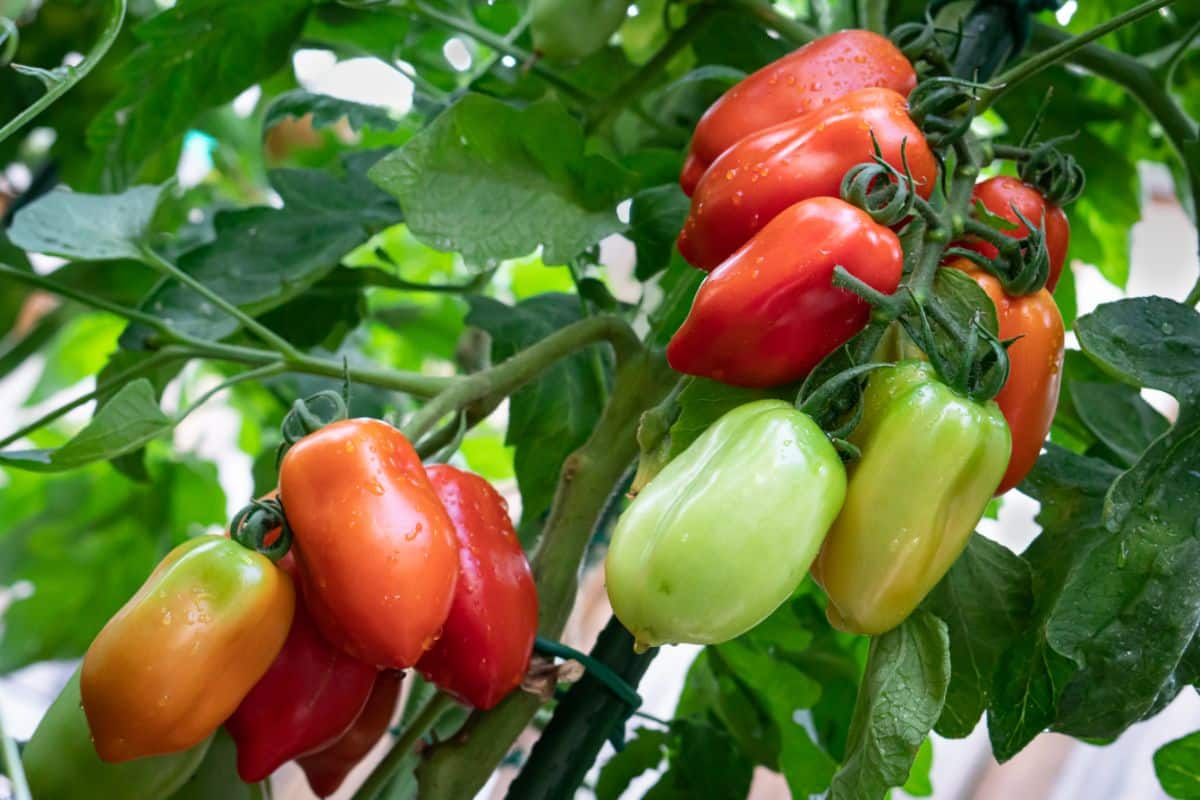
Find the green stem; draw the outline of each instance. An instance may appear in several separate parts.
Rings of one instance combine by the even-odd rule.
[[[783,15],[779,12],[769,3],[764,3],[759,0],[730,0],[730,5],[738,8],[748,13],[767,27],[774,30],[786,39],[796,44],[805,44],[821,37],[821,32],[815,28],[807,24]]]
[[[94,389],[41,416],[36,420],[0,440],[0,449],[7,446],[80,406],[119,386],[143,375],[163,364],[186,357],[177,349],[164,349],[137,365],[121,372],[100,384]]]
[[[288,370],[283,363],[275,363],[247,371],[230,377],[203,393],[199,398],[188,405],[176,418],[176,424],[180,423],[188,416],[203,405],[214,396],[222,391],[244,382],[266,378],[284,373]]]
[[[1192,48],[1197,36],[1200,36],[1200,21],[1197,21],[1179,41],[1157,73],[1161,79],[1162,84],[1168,91],[1174,80],[1174,75],[1180,63]]]
[[[1120,28],[1171,4],[1174,0],[1148,0],[1135,7],[1086,32],[1073,37],[1068,37],[1063,41],[1038,53],[996,77],[992,82],[996,87],[981,95],[980,111],[990,106],[1009,89],[1046,68],[1066,60],[1086,45]]]
[[[464,34],[497,51],[513,57],[519,62],[530,64],[529,69],[545,82],[560,90],[567,96],[585,108],[594,104],[595,99],[562,76],[536,59],[533,54],[514,44],[507,39],[466,19],[446,13],[419,0],[403,3],[403,8],[416,15],[450,29]]]
[[[701,31],[717,8],[711,5],[705,5],[698,8],[684,25],[673,32],[667,42],[652,57],[610,95],[599,103],[591,114],[587,126],[589,132],[597,129],[620,110],[633,104],[654,82],[678,53],[690,44]]]
[[[858,17],[860,25],[868,30],[885,35],[887,29],[886,22],[888,6],[888,0],[859,0],[858,11]]]
[[[381,794],[420,738],[431,728],[444,713],[454,706],[454,699],[440,692],[432,697],[403,732],[384,758],[373,770],[354,796],[354,800],[373,800]]]
[[[31,800],[31,794],[15,741],[7,734],[3,727],[2,719],[0,719],[0,753],[5,769],[5,774],[9,780],[11,793],[11,800]]]
[[[430,431],[442,417],[460,408],[495,394],[508,395],[543,371],[547,366],[580,349],[596,342],[607,341],[613,345],[619,366],[642,348],[640,342],[627,323],[617,317],[605,315],[586,318],[560,330],[496,366],[478,373],[453,379],[453,383],[418,411],[404,428],[411,441],[416,441]]]
[[[0,129],[0,142],[2,142],[33,119],[82,80],[105,55],[115,40],[122,26],[126,12],[126,0],[112,0],[112,13],[99,39],[81,63],[70,69],[66,78],[52,86],[31,105]]]
[[[1153,70],[1134,58],[1096,44],[1089,44],[1073,52],[1070,58],[1071,62],[1117,84],[1129,92],[1158,123],[1180,159],[1187,178],[1194,208],[1200,213],[1200,129],[1195,121],[1188,116],[1168,91],[1156,78]],[[1036,48],[1046,48],[1042,53],[1048,53],[1070,42],[1070,37],[1062,31],[1043,25],[1035,25],[1032,44]],[[1200,302],[1200,276],[1184,301],[1193,306]]]
[[[371,267],[369,268],[356,268],[355,272],[361,274],[367,284],[374,287],[416,292],[454,294],[477,293],[487,286],[494,274],[494,269],[485,270],[461,284],[443,284],[425,283],[410,281],[381,269]]]
[[[31,271],[21,270],[0,262],[0,276],[8,277],[25,284],[74,301],[86,306],[111,313],[122,318],[144,324],[162,333],[170,332],[165,320],[155,316],[64,285]]]
[[[641,412],[657,403],[677,378],[657,357],[644,350],[619,368],[614,389],[598,424],[585,444],[569,457],[562,470],[553,504],[532,562],[539,598],[539,634],[547,638],[558,638],[573,605],[578,583],[578,569],[598,519],[615,489],[637,455],[636,433]],[[539,698],[517,691],[489,712],[475,712],[458,735],[426,751],[418,772],[420,800],[456,800],[475,796],[542,703]]]
[[[142,252],[147,264],[157,269],[165,275],[178,281],[197,293],[235,320],[243,327],[277,352],[288,358],[296,358],[302,354],[289,342],[257,321],[251,316],[218,294],[198,280],[149,247],[143,247]]]

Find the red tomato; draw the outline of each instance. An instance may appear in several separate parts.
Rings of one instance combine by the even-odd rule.
[[[918,82],[915,70],[905,56],[884,36],[866,30],[846,30],[820,38],[765,66],[733,86],[708,109],[696,126],[681,184],[689,197],[704,170],[726,150],[746,136],[813,111],[857,89],[875,87],[888,88],[906,97]]]
[[[454,523],[458,538],[460,569],[453,604],[439,640],[417,663],[417,669],[429,680],[462,701],[479,709],[490,709],[522,681],[529,664],[538,622],[538,600],[531,570],[507,512],[505,501],[484,478],[443,464],[427,467],[428,477]]]
[[[427,478],[418,455],[403,434],[382,420],[352,419],[333,423],[301,439],[287,452],[280,469],[280,496],[294,537],[293,548],[305,601],[323,636],[355,658],[381,668],[407,668],[433,645],[449,611],[458,572],[458,551],[454,527]]]
[[[799,202],[782,212],[703,281],[687,318],[668,345],[667,356],[672,367],[681,372],[746,387],[768,387],[795,381],[806,375],[817,363],[863,328],[869,319],[870,307],[862,298],[831,284],[834,267],[839,265],[880,292],[894,293],[903,272],[903,255],[897,235],[887,227],[875,223],[865,212],[837,198],[819,197]]]
[[[950,265],[966,272],[985,290],[996,306],[1000,338],[1004,340],[1021,337],[1008,348],[1010,371],[1007,382],[995,399],[1009,425],[1012,441],[1011,455],[1007,469],[996,493],[1001,494],[1019,484],[1033,467],[1048,433],[1057,408],[1064,356],[1064,326],[1061,315],[1049,291],[1045,288],[1033,294],[1013,297],[1005,294],[997,278],[975,267],[967,259],[958,259]]]
[[[250,690],[226,725],[237,746],[237,769],[242,780],[251,784],[265,779],[283,764],[301,755],[324,747],[345,733],[361,713],[375,683],[378,670],[347,655],[326,641],[317,630],[300,596],[297,601],[291,628],[282,649],[262,679]],[[295,566],[290,552],[278,565],[295,578]]]
[[[1065,263],[1070,234],[1069,222],[1065,213],[1060,207],[1047,203],[1044,197],[1034,188],[1013,177],[1007,176],[996,176],[976,185],[973,195],[990,212],[1015,224],[1016,228],[1003,230],[1004,234],[1014,238],[1020,238],[1028,235],[1028,229],[1019,219],[1014,208],[1036,225],[1044,221],[1050,269],[1046,287],[1052,293],[1058,282]],[[997,254],[997,250],[993,245],[976,240],[969,240],[958,244],[993,259]]]
[[[326,748],[297,759],[314,793],[323,798],[335,793],[347,776],[371,750],[387,730],[395,710],[403,675],[400,671],[385,670],[379,673],[366,705],[361,714],[346,733]]]
[[[720,156],[703,176],[692,199],[690,212],[677,241],[680,253],[690,264],[709,271],[722,262],[783,210],[802,200],[820,196],[838,197],[843,176],[854,165],[872,160],[877,140],[884,159],[895,168],[903,169],[901,154],[902,145],[920,194],[928,198],[937,179],[937,163],[922,134],[907,114],[907,100],[892,90],[872,88],[855,91],[815,112],[747,136]]]

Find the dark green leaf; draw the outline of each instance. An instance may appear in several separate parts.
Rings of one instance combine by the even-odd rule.
[[[158,405],[153,387],[147,379],[142,378],[126,385],[110,400],[101,407],[88,425],[62,447],[51,449],[0,452],[0,465],[35,471],[53,472],[68,470],[99,460],[108,460],[140,447],[175,426],[176,422],[163,414]]]
[[[694,296],[704,277],[705,273],[688,265],[677,252],[672,252],[671,262],[666,270],[658,276],[658,288],[661,292],[661,298],[650,315],[651,331],[651,342],[658,346],[665,346],[686,317],[691,307]]]
[[[669,755],[669,767],[658,783],[646,796],[647,800],[716,800],[745,797],[749,791],[753,766],[733,744],[733,739],[722,729],[701,718],[682,718],[672,721],[668,743]]]
[[[830,800],[884,798],[890,788],[904,784],[907,780],[919,748],[940,716],[951,676],[949,644],[946,625],[930,613],[918,610],[899,627],[877,637],[872,642],[866,670],[854,710],[845,762],[832,780]]]
[[[947,625],[950,645],[951,677],[944,708],[936,726],[939,734],[952,738],[963,738],[971,733],[986,707],[998,659],[1023,632],[1033,604],[1029,565],[1005,547],[976,533],[972,535],[967,547],[948,573],[926,599],[923,607],[940,617]]]
[[[538,519],[549,509],[561,467],[567,456],[585,441],[599,418],[607,392],[608,357],[605,350],[592,347],[559,361],[511,397],[506,443],[515,447],[514,464],[522,499],[522,535],[526,537],[533,535]],[[512,307],[483,296],[467,297],[471,309],[466,323],[485,329],[492,336],[492,360],[497,363],[582,317],[578,298],[570,295],[549,293],[535,296]]]
[[[627,194],[631,178],[623,170],[600,156],[585,154],[582,129],[558,103],[544,102],[519,110],[486,96],[468,95],[440,116],[431,125],[372,169],[371,178],[399,199],[412,233],[438,250],[458,250],[470,263],[491,264],[503,259],[526,255],[543,245],[545,263],[562,265],[622,226],[616,216],[616,206]]]
[[[1171,797],[1183,800],[1195,800],[1200,797],[1200,731],[1170,742],[1158,749],[1153,758],[1155,772],[1165,792]]]
[[[198,769],[186,783],[170,796],[170,800],[212,800],[217,797],[223,800],[271,800],[267,781],[247,785],[237,774],[237,747],[230,734],[222,727],[217,732]]]
[[[165,186],[138,186],[116,195],[95,195],[73,192],[67,189],[56,189],[17,212],[9,232],[11,241],[24,249],[68,258],[100,261],[124,259],[143,260],[142,252],[157,205]]]
[[[627,740],[623,749],[606,762],[600,772],[595,789],[596,800],[617,800],[633,780],[645,772],[657,767],[665,758],[668,735],[667,731],[655,728],[641,727],[632,739]]]
[[[1114,376],[1133,385],[1159,389],[1178,396],[1194,393],[1200,383],[1200,317],[1194,309],[1166,298],[1150,296],[1127,299],[1101,305],[1092,313],[1078,319],[1075,327],[1083,350]]]
[[[1080,382],[1071,384],[1071,394],[1076,412],[1082,422],[1096,438],[1122,459],[1123,465],[1130,466],[1138,459],[1154,439],[1166,432],[1170,423],[1141,397],[1137,390],[1125,384]]]
[[[666,268],[670,261],[676,239],[691,203],[676,182],[643,190],[634,196],[631,211],[630,228],[627,235],[634,243],[637,249],[635,275],[640,280],[645,281]]]
[[[88,129],[88,145],[98,153],[108,187],[120,189],[135,180],[142,163],[168,141],[184,132],[201,112],[234,99],[240,92],[284,66],[311,6],[311,0],[276,0],[264,3],[247,3],[242,0],[180,0],[177,4],[136,27],[136,36],[144,43],[122,66],[120,91]]]
[[[333,126],[344,118],[353,130],[359,131],[369,128],[388,131],[394,131],[400,124],[386,107],[363,104],[326,95],[315,94],[302,90],[293,90],[277,97],[267,109],[262,123],[265,131],[286,118],[298,119],[310,114],[312,127],[318,129]]]

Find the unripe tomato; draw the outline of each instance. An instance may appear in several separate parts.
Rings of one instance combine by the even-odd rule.
[[[732,87],[709,108],[696,126],[681,184],[687,194],[691,195],[705,169],[725,151],[746,136],[811,112],[857,89],[877,87],[890,89],[906,97],[916,85],[917,76],[910,62],[886,37],[866,30],[845,30],[818,39],[761,68]]]

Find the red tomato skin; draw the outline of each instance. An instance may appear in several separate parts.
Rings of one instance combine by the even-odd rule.
[[[373,748],[388,729],[399,697],[403,673],[391,669],[379,672],[365,707],[361,714],[346,733],[325,748],[297,759],[314,793],[323,798],[335,793],[349,774]]]
[[[1007,382],[995,399],[1010,428],[1012,445],[1009,463],[996,494],[1002,494],[1020,483],[1033,467],[1048,434],[1057,408],[1063,369],[1065,329],[1061,315],[1049,291],[1045,288],[1029,295],[1011,296],[1005,294],[998,279],[974,266],[967,259],[957,259],[951,266],[965,271],[983,288],[996,306],[1000,339],[1005,340],[1021,337],[1008,348],[1010,371]]]
[[[426,468],[430,480],[455,525],[459,546],[460,570],[452,608],[437,644],[418,661],[417,670],[426,678],[461,701],[478,709],[489,709],[520,684],[528,668],[538,622],[538,598],[530,567],[516,534],[503,498],[484,478],[448,465],[433,465]]]
[[[335,422],[301,439],[285,454],[280,471],[280,497],[294,536],[292,547],[309,611],[324,637],[353,657],[384,670],[411,667],[434,642],[449,612],[458,572],[457,544],[453,525],[426,476],[418,455],[403,434],[382,420],[352,419]]]
[[[693,193],[695,189],[706,169],[707,164],[703,162],[694,154],[689,154],[686,158],[680,174],[680,185],[686,195],[690,197]]]
[[[1047,247],[1050,263],[1049,275],[1045,287],[1052,293],[1060,278],[1066,259],[1070,235],[1070,227],[1068,219],[1062,208],[1048,203],[1038,190],[1011,176],[996,176],[977,184],[973,193],[974,199],[980,201],[988,211],[1007,220],[1017,227],[1001,231],[1006,235],[1017,239],[1028,235],[1028,229],[1015,213],[1014,208],[1036,225],[1044,220]],[[976,251],[989,258],[994,258],[998,251],[993,245],[977,240],[967,240],[957,245]]]
[[[860,89],[803,117],[771,127],[744,138],[720,156],[704,174],[695,191],[689,213],[677,241],[680,253],[690,264],[707,271],[716,267],[785,209],[802,200],[820,196],[839,197],[842,179],[849,168],[872,159],[875,149],[872,133],[886,162],[903,171],[902,146],[919,193],[926,198],[932,192],[937,176],[937,162],[919,129],[907,114],[907,100],[889,89]]]
[[[898,238],[892,230],[873,221],[865,212],[837,198],[821,197],[798,202],[777,216],[705,279],[698,291],[688,316],[668,345],[667,354],[671,366],[678,371],[744,387],[771,387],[801,379],[822,359],[866,326],[871,307],[858,296],[832,285],[833,268],[839,264],[880,292],[894,293],[903,272],[903,255]]]
[[[264,780],[287,761],[326,746],[346,732],[363,711],[379,670],[345,654],[322,637],[307,611],[302,597],[298,597],[293,621],[283,648],[264,676],[250,691],[225,725],[237,746],[237,767],[240,778],[249,784]],[[288,554],[278,564],[295,579],[296,570],[292,556]]]
[[[907,98],[916,84],[917,76],[912,64],[886,37],[866,30],[845,30],[818,39],[759,69],[729,89],[707,110],[698,123],[690,146],[689,163],[694,159],[699,175],[726,150],[748,135],[814,111],[857,89],[876,87],[890,89]],[[681,175],[684,190],[690,196],[692,192]]]

